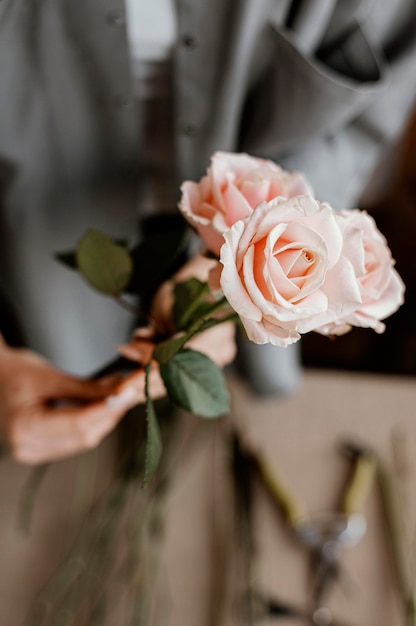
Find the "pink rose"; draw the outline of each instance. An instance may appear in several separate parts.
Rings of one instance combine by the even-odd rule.
[[[334,212],[329,205],[320,203],[309,196],[300,196],[289,199],[278,198],[259,204],[247,219],[238,221],[224,234],[225,242],[222,247],[220,260],[224,267],[221,276],[221,286],[227,300],[240,317],[249,339],[257,343],[270,343],[280,346],[286,346],[298,340],[301,334],[331,323],[352,313],[362,303],[353,261],[342,255],[343,247],[353,247],[353,242],[344,242],[343,234]],[[347,239],[359,237],[357,231],[351,229],[344,234]]]
[[[403,282],[394,267],[394,261],[385,238],[378,229],[373,218],[364,211],[354,210],[337,212],[336,217],[343,232],[354,230],[360,235],[354,238],[354,247],[344,247],[343,254],[350,259],[354,258],[360,261],[354,265],[359,286],[362,301],[357,309],[335,323],[320,329],[323,334],[342,334],[348,331],[353,326],[373,328],[378,333],[384,332],[385,326],[381,321],[396,311],[403,302],[405,287]]]
[[[221,247],[224,242],[223,233],[238,220],[246,218],[261,201],[268,201],[279,196],[286,198],[298,195],[313,195],[313,190],[301,174],[287,172],[271,161],[252,157],[246,154],[238,154],[218,152],[213,155],[210,168],[199,183],[187,181],[181,185],[182,196],[178,206],[185,218],[193,225],[208,248],[218,256]]]

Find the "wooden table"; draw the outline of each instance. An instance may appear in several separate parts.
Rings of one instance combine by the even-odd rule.
[[[406,463],[401,483],[406,523],[404,531],[410,546],[416,530],[416,387],[414,379],[312,370],[304,372],[299,390],[288,398],[262,398],[253,396],[239,379],[230,377],[234,422],[245,441],[259,449],[310,513],[336,509],[351,466],[339,451],[340,442],[347,438],[370,444],[391,468],[393,464],[392,439],[399,436]],[[178,443],[173,484],[168,496],[165,513],[166,544],[162,551],[158,577],[154,585],[156,596],[153,626],[243,626],[235,611],[242,589],[242,560],[235,530],[238,520],[230,513],[232,493],[227,475],[228,460],[224,437],[230,422],[214,423],[190,418],[184,421],[182,444]],[[73,459],[58,464],[46,477],[41,488],[30,533],[26,536],[16,529],[16,513],[22,488],[28,476],[28,469],[9,460],[0,462],[0,546],[2,557],[0,567],[0,626],[21,626],[28,605],[61,558],[69,533],[73,532],[83,511],[74,511],[71,501],[78,463]],[[347,591],[335,587],[329,602],[334,615],[354,626],[400,626],[404,623],[391,569],[379,493],[374,488],[364,506],[369,529],[358,547],[345,552],[343,559],[349,582]],[[254,533],[257,554],[254,567],[256,584],[259,589],[297,605],[305,605],[310,595],[307,555],[290,533],[262,485],[256,487]],[[99,451],[99,480],[108,481],[113,451],[110,439]],[[297,625],[294,620],[265,621],[261,624]],[[156,617],[163,606],[162,617]]]

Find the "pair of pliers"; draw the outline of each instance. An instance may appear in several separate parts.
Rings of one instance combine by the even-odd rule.
[[[291,604],[275,598],[265,596],[251,590],[244,598],[240,606],[240,614],[244,624],[261,622],[264,619],[270,620],[287,619],[293,619],[305,621],[317,626],[351,626],[351,624],[333,618],[330,610],[322,608],[314,611]]]
[[[261,478],[284,515],[285,519],[303,545],[308,548],[313,557],[313,608],[310,622],[319,626],[335,625],[331,615],[324,603],[332,584],[340,577],[340,558],[344,549],[355,546],[363,537],[366,531],[366,520],[362,512],[363,505],[375,478],[377,463],[375,455],[365,448],[349,445],[345,447],[353,461],[353,471],[342,501],[340,511],[310,517],[285,486],[273,468],[259,455],[253,455]]]

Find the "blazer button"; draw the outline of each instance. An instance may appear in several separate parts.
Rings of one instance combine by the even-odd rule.
[[[189,137],[193,137],[197,136],[199,131],[197,126],[195,124],[191,123],[183,123],[180,127],[181,132]]]
[[[118,109],[124,110],[130,108],[132,104],[132,99],[127,96],[120,95],[116,95],[113,100],[114,106]]]
[[[181,40],[184,47],[190,50],[195,50],[198,46],[198,40],[196,36],[191,34],[184,34]]]
[[[125,15],[124,11],[120,10],[111,10],[113,11],[109,11],[106,15],[106,20],[109,25],[118,28],[116,27],[121,27],[125,25]]]

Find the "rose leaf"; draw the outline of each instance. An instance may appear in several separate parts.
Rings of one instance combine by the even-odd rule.
[[[207,283],[193,277],[187,281],[175,283],[174,294],[175,298],[173,310],[173,317],[175,325],[178,330],[183,330],[197,317],[202,315],[204,311],[204,304],[207,306],[202,300],[203,296],[210,291]]]
[[[114,242],[110,237],[99,231],[93,230],[88,230],[77,246],[76,255],[76,260],[78,268],[82,275],[90,285],[100,292],[111,295],[120,293],[130,281],[130,277],[133,270],[133,263],[130,255],[128,251],[125,247]]]
[[[179,335],[181,336],[165,340],[156,346],[153,352],[153,358],[160,364],[166,363],[178,353],[189,339],[190,338],[188,334]]]
[[[183,408],[201,417],[212,418],[220,417],[229,411],[229,395],[224,376],[221,369],[207,356],[199,352],[190,349],[186,349],[179,352],[167,362],[160,365],[160,372],[168,393],[173,402]]]

